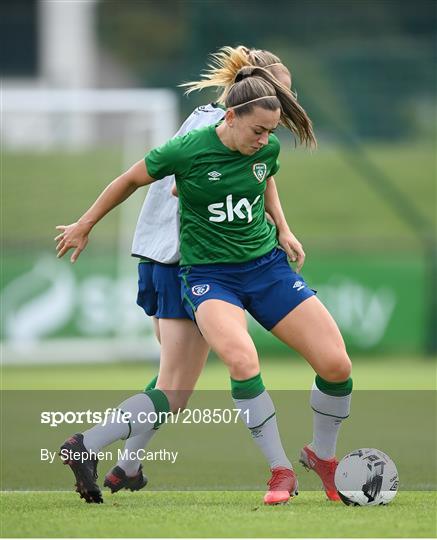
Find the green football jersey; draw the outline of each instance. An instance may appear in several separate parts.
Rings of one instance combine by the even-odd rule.
[[[252,260],[265,254],[277,245],[276,228],[265,218],[264,195],[267,179],[279,170],[278,155],[281,146],[276,136],[270,135],[268,144],[251,156],[246,156],[225,146],[216,133],[216,126],[212,125],[173,139],[146,155],[145,160],[149,175],[157,179],[173,174],[175,175],[179,199],[180,223],[181,265],[220,263],[238,263]]]

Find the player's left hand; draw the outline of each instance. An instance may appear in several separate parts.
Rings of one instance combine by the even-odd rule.
[[[288,230],[284,231],[280,231],[278,234],[278,239],[279,243],[284,250],[287,254],[289,258],[292,262],[296,262],[296,272],[299,273],[304,265],[305,257],[305,253],[303,249],[302,245],[293,234]]]

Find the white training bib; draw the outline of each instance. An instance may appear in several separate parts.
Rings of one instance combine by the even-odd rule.
[[[134,235],[132,247],[132,255],[151,259],[164,264],[173,264],[178,262],[180,258],[179,243],[179,222],[178,199],[170,193],[175,180],[174,174],[150,185],[140,213]],[[210,104],[196,108],[193,112],[184,122],[175,136],[182,136],[193,130],[217,123],[224,117],[225,111],[219,107]]]

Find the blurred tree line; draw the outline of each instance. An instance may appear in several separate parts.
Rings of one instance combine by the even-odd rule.
[[[295,76],[293,84],[303,105],[310,111],[320,133],[335,134],[335,126],[346,128],[362,138],[403,139],[434,134],[434,103],[436,84],[436,2],[432,0],[417,0],[413,2],[402,0],[264,0],[126,0],[122,2],[107,0],[98,4],[99,38],[101,43],[112,55],[130,68],[141,86],[175,87],[180,82],[196,79],[207,62],[208,54],[227,44],[269,49],[279,55]],[[194,96],[182,102],[183,114],[189,113],[194,106],[213,98],[213,94]]]

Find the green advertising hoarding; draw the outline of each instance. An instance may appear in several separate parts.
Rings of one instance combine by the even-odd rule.
[[[136,259],[121,258],[108,254],[97,256],[89,252],[73,266],[66,260],[57,260],[52,254],[4,256],[1,298],[3,315],[2,340],[4,344],[35,344],[63,338],[82,340],[97,338],[101,340],[123,337],[131,341],[146,336],[153,338],[153,325],[136,304]],[[398,255],[386,254],[356,255],[330,254],[310,254],[302,272],[309,286],[317,290],[319,298],[328,308],[340,327],[349,350],[366,353],[422,353],[425,348],[427,322],[426,283],[425,263],[420,258],[409,260]],[[250,330],[261,353],[284,353],[287,349],[249,317]]]

